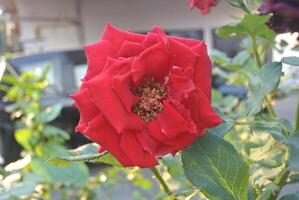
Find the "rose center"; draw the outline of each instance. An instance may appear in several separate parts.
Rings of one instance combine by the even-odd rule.
[[[138,115],[146,122],[148,122],[155,119],[158,113],[162,111],[163,109],[163,105],[162,101],[167,98],[167,92],[165,88],[158,82],[151,78],[152,79],[147,79],[142,82],[138,87],[133,90],[133,94],[140,97],[140,101],[133,106],[132,109],[133,112]]]

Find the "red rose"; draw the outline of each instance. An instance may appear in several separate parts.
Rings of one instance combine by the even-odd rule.
[[[192,10],[195,7],[199,9],[203,15],[208,13],[209,12],[211,7],[214,6],[216,6],[217,1],[215,0],[188,0],[189,2],[189,4]]]
[[[204,133],[204,129],[216,126],[221,123],[221,119],[214,111],[210,104],[211,80],[211,64],[205,44],[201,41],[167,36],[160,28],[154,28],[152,32],[145,35],[120,30],[108,24],[100,41],[85,47],[88,64],[88,69],[79,91],[72,96],[81,115],[77,129],[112,154],[125,166],[151,167],[158,164],[157,159],[169,153],[174,154],[190,145],[193,141]]]

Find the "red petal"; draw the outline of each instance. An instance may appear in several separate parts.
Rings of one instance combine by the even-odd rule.
[[[168,73],[170,66],[170,60],[169,55],[165,46],[161,42],[144,51],[144,52],[135,59],[132,65],[132,77],[135,83],[139,83],[144,77],[153,77],[158,81],[164,82],[164,78]]]
[[[142,43],[145,38],[145,35],[141,34],[138,34],[122,30],[112,26],[112,25],[108,23],[106,26],[103,34],[101,40],[105,40],[109,41],[110,49],[112,53],[112,55],[116,56],[121,46],[125,41],[129,41],[138,43]]]
[[[151,167],[157,165],[158,163],[154,155],[146,151],[144,151],[137,139],[134,132],[128,131],[123,131],[121,135],[121,142],[120,146],[121,148],[132,161],[134,165],[144,168],[147,167]]]
[[[139,100],[141,98],[134,95],[132,95],[131,86],[131,80],[130,73],[126,74],[128,75],[119,76],[115,76],[114,79],[113,85],[111,86],[115,93],[121,101],[125,108],[126,108],[127,112],[131,112],[131,110],[134,104],[136,104]]]
[[[176,137],[166,141],[163,143],[170,145],[175,152],[182,150],[186,148],[195,141],[198,136],[197,134],[183,133],[181,133]]]
[[[168,95],[180,101],[184,98],[184,96],[196,89],[196,88],[193,81],[190,77],[190,74],[193,74],[193,69],[190,67],[185,70],[179,67],[173,67],[170,71],[169,76],[169,80],[167,84],[168,91]]]
[[[125,69],[129,70],[130,64],[128,61],[124,60],[122,61],[114,62],[113,66],[110,66],[107,71],[104,72],[87,83],[88,89],[91,95],[91,100],[94,104],[103,114],[115,129],[120,133],[125,129],[129,129],[138,130],[142,129],[143,123],[144,123],[137,115],[133,114],[129,108],[133,107],[134,98],[135,98],[131,92],[129,92],[129,88],[128,83],[124,81],[124,85],[118,82],[121,80],[126,80],[126,78],[130,78],[129,75],[129,71],[125,74],[118,74],[108,73],[111,71],[115,72],[118,68],[119,72],[121,72]],[[120,89],[116,87],[121,86]]]
[[[143,45],[147,48],[148,48],[158,43],[159,42],[158,37],[156,33],[147,33],[147,34],[143,42]]]
[[[203,15],[208,13],[209,12],[211,7],[216,5],[216,0],[188,0],[191,8],[198,7],[196,8],[200,9],[202,15],[203,13]]]
[[[163,111],[159,113],[157,117],[157,121],[159,122],[161,129],[161,130],[165,135],[168,138],[172,138],[174,137],[182,132],[194,132],[197,130],[193,128],[195,127],[190,127],[189,125],[189,121],[184,118],[171,104],[169,100],[165,100],[163,103]]]
[[[73,94],[69,96],[74,99],[76,103],[76,107],[79,109],[80,115],[80,120],[78,125],[76,129],[81,132],[86,128],[89,121],[90,121],[100,113],[100,112],[90,100],[87,89],[83,89],[74,94]]]
[[[144,46],[142,44],[134,42],[126,41],[121,45],[121,48],[119,50],[117,58],[118,57],[132,57],[137,56],[144,50]]]
[[[84,48],[87,59],[87,67],[88,65],[86,76],[85,74],[84,80],[86,80],[86,81],[91,79],[95,76],[99,74],[101,72],[105,65],[107,56],[110,56],[109,51],[109,45],[108,43],[104,41],[102,41],[89,45],[85,46]]]
[[[180,67],[185,68],[189,66],[194,66],[196,62],[197,58],[197,56],[192,50],[192,49],[183,43],[171,38],[168,39],[170,40],[168,40],[171,53],[172,53],[172,64]]]
[[[200,89],[197,89],[197,90],[190,94],[188,98],[183,101],[183,103],[187,109],[188,108],[191,112],[192,118],[196,124],[198,129],[202,129],[214,127],[218,125],[222,122],[222,120],[214,110],[211,105],[210,102],[205,95]]]
[[[172,39],[180,42],[191,48],[192,48],[197,45],[201,43],[203,43],[203,42],[198,40],[189,38],[185,38],[173,36],[170,36],[168,37]]]
[[[90,139],[99,144],[110,153],[123,165],[127,167],[129,166],[133,166],[134,165],[124,152],[120,147],[120,136],[105,118],[103,115],[98,115],[97,117],[92,120],[89,124],[89,128],[85,131],[86,137],[87,135]]]
[[[167,139],[167,137],[161,130],[161,128],[157,120],[153,120],[155,121],[152,121],[148,123],[147,124],[147,129],[148,129],[151,136],[157,140],[161,142],[162,141]]]
[[[209,101],[211,98],[211,88],[212,68],[212,64],[210,59],[207,53],[207,49],[205,44],[203,43],[201,43],[193,48],[193,51],[199,56],[195,66],[195,70],[194,75],[195,73],[195,82],[196,86],[202,90]]]
[[[141,131],[138,133],[136,135],[137,140],[138,140],[142,147],[144,151],[147,151],[153,154],[156,150],[156,149],[159,144],[159,142],[155,140],[155,139],[151,137],[147,129],[143,129],[145,130]]]

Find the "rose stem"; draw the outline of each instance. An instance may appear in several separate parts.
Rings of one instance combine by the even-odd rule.
[[[160,184],[165,192],[165,194],[166,192],[168,196],[174,195],[170,190],[168,186],[161,175],[156,167],[152,167],[150,168],[152,172],[156,178],[157,180]]]

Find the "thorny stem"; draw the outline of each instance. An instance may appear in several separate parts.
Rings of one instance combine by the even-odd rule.
[[[168,186],[164,180],[160,173],[156,167],[152,167],[150,168],[152,172],[156,178],[157,180],[160,184],[163,189],[168,196],[174,196],[174,195],[170,190]],[[174,199],[176,199],[175,197]]]

